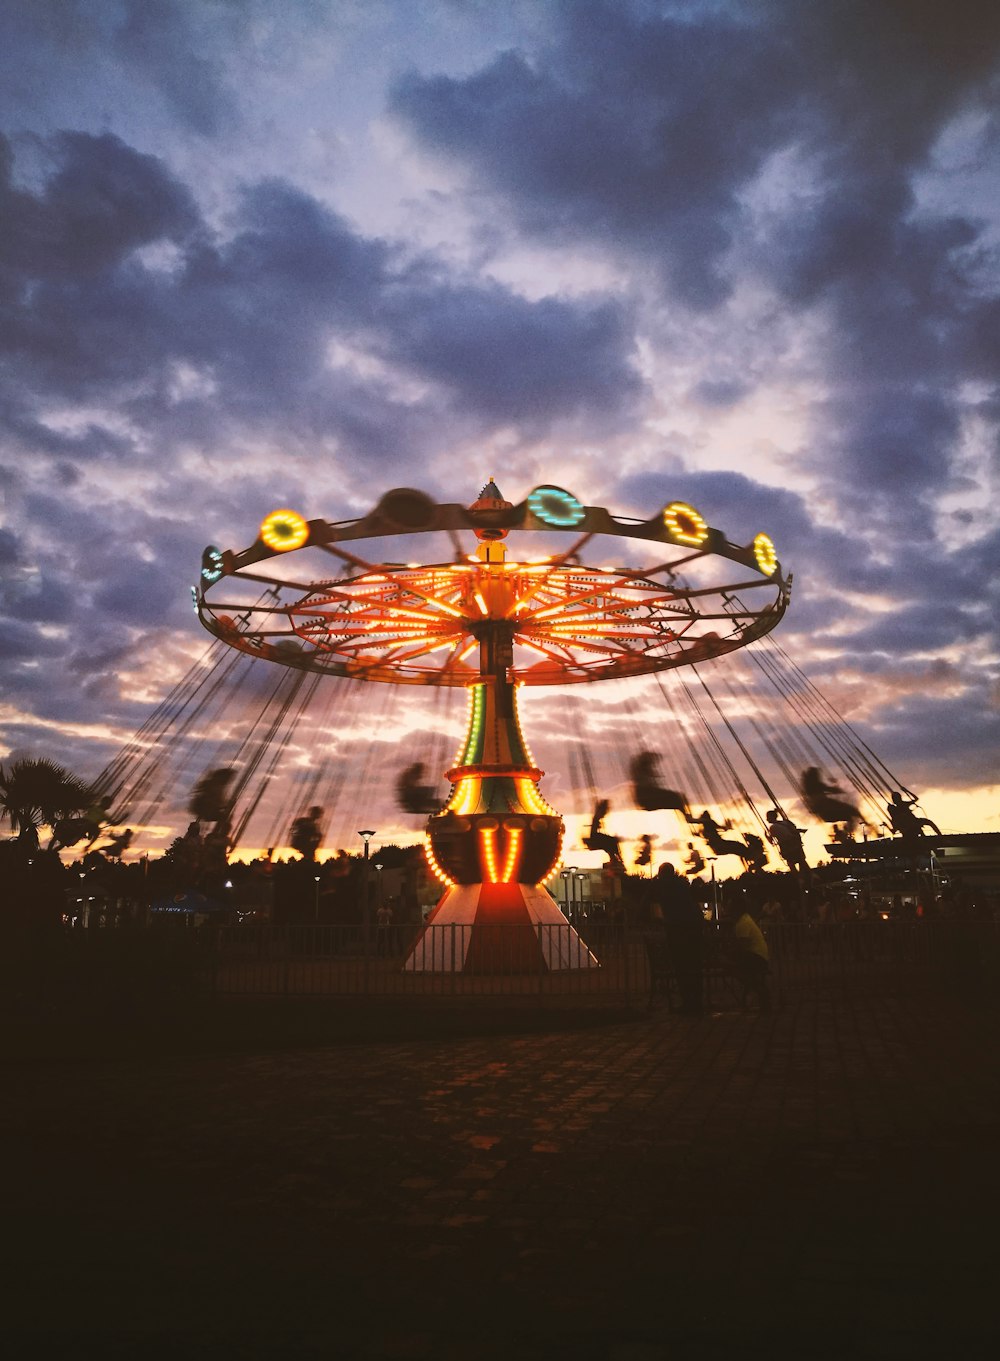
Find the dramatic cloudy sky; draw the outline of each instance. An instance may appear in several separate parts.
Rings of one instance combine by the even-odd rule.
[[[741,543],[766,528],[796,583],[780,642],[939,821],[956,830],[1000,827],[997,609],[1000,526],[997,441],[1000,316],[998,129],[999,6],[989,0],[507,0],[0,0],[0,298],[3,354],[0,417],[0,755],[47,755],[95,775],[204,644],[188,598],[204,544],[249,545],[263,514],[281,504],[336,520],[360,513],[396,484],[467,502],[491,473],[514,501],[540,481],[565,485],[585,501],[643,517],[681,497]]]

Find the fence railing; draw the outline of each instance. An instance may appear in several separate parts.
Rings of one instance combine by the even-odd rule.
[[[492,996],[637,1001],[648,997],[651,983],[646,942],[656,931],[623,930],[620,925],[582,923],[579,935],[569,926],[394,926],[382,929],[345,926],[258,926],[225,928],[216,938],[212,958],[212,989],[220,995]],[[993,922],[890,922],[881,921],[828,924],[773,923],[764,928],[771,959],[771,977],[776,993],[868,991],[872,993],[937,986],[977,987],[1000,982],[1000,925]],[[715,973],[726,969],[725,930],[710,933],[705,965]]]
[[[246,925],[199,931],[166,928],[64,932],[6,942],[11,947],[0,956],[4,1003],[15,1010],[111,1014],[169,1009],[172,999],[209,995],[220,998],[504,999],[548,1007],[641,1009],[651,997],[650,941],[669,951],[668,935],[661,930],[623,929],[619,923],[580,923],[579,935],[569,926],[408,926]],[[771,958],[771,995],[776,1002],[814,995],[878,995],[947,988],[957,995],[979,998],[1000,995],[1000,924],[990,921],[883,921],[828,924],[772,923],[764,928]],[[713,1009],[739,1007],[741,992],[727,985],[726,931],[709,932],[707,995]]]
[[[223,928],[213,944],[210,985],[216,994],[226,996],[271,996],[502,997],[633,1005],[644,1001],[649,984],[642,941],[618,936],[603,940],[597,952],[568,924],[397,926],[383,928],[355,926],[260,926]]]
[[[1000,983],[1000,925],[992,920],[966,921],[944,920],[885,921],[880,920],[821,924],[773,923],[763,929],[770,952],[772,977],[786,990],[804,989],[889,991],[907,987],[985,985],[990,978]]]

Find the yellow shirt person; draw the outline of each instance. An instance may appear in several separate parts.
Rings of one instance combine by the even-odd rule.
[[[739,917],[733,927],[733,936],[739,943],[739,948],[743,951],[757,955],[766,962],[769,961],[769,953],[766,941],[758,925],[749,912],[744,911]]]

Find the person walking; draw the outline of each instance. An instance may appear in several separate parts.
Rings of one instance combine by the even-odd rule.
[[[391,953],[391,931],[394,915],[391,903],[387,901],[380,905],[376,912],[376,954],[381,957],[388,957]]]
[[[669,961],[677,984],[681,1014],[696,1015],[703,1012],[705,931],[706,924],[690,881],[678,875],[674,866],[666,861],[658,870],[654,897],[660,908]]]
[[[735,910],[735,917],[731,931],[731,962],[743,988],[743,1004],[745,1009],[750,992],[757,996],[760,1013],[770,1012],[770,993],[768,980],[770,971],[769,952],[766,940],[757,923],[745,905],[738,905]]]

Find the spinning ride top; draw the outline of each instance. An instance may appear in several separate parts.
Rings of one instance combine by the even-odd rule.
[[[788,604],[791,579],[784,577],[771,540],[761,532],[747,545],[734,544],[685,502],[671,501],[647,521],[614,516],[553,485],[538,486],[519,504],[507,502],[491,478],[472,505],[438,504],[422,492],[404,487],[386,493],[366,517],[333,523],[280,509],[264,519],[257,542],[240,552],[207,547],[193,600],[203,626],[235,649],[288,667],[375,682],[466,687],[470,701],[467,733],[447,777],[453,788],[443,810],[427,819],[426,853],[430,867],[448,887],[428,922],[555,924],[566,927],[557,905],[539,886],[560,867],[563,820],[539,793],[542,773],[531,756],[519,723],[517,697],[521,686],[565,685],[636,676],[708,660],[739,648],[773,630]],[[365,560],[346,545],[368,539],[387,549],[398,537],[446,535],[450,556],[428,564]],[[311,549],[337,560],[338,574],[308,582],[283,570],[290,556]],[[530,557],[509,554],[505,540],[512,531],[546,538],[549,552]],[[547,967],[577,967],[593,962],[581,941],[544,959]],[[587,566],[580,556],[586,544],[606,555],[609,539],[619,560],[645,556],[645,563]],[[417,964],[418,948],[406,967],[444,967],[439,960]],[[552,541],[567,537],[569,546],[551,551]],[[472,531],[474,550],[459,537]]]

